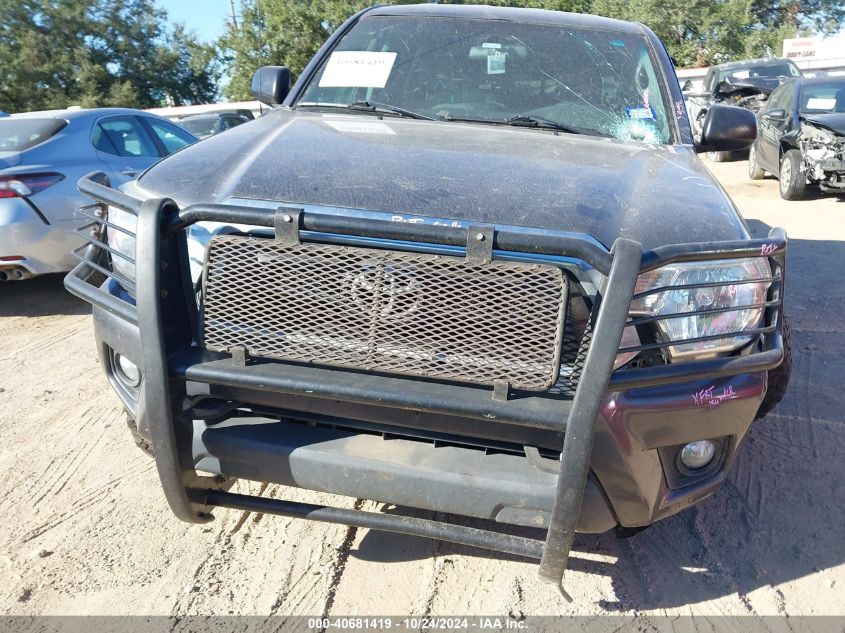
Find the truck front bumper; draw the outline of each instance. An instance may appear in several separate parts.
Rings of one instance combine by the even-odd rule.
[[[786,242],[783,232],[775,229],[768,239],[671,247],[643,253],[638,243],[620,239],[609,252],[595,243],[569,234],[510,232],[489,227],[464,228],[411,225],[308,214],[292,208],[304,233],[388,238],[430,244],[465,245],[476,230],[492,231],[493,258],[498,252],[560,255],[582,259],[606,277],[578,389],[567,399],[527,395],[496,399],[488,388],[409,379],[272,361],[250,362],[229,353],[205,351],[196,342],[197,305],[189,275],[185,228],[198,221],[211,220],[258,226],[278,226],[278,210],[210,205],[179,210],[170,200],[138,201],[91,180],[82,180],[80,188],[103,204],[118,207],[137,215],[135,302],[113,278],[96,288],[86,281],[93,271],[111,273],[97,264],[109,247],[96,236],[103,217],[91,215],[92,241],[66,282],[67,289],[92,303],[100,353],[110,381],[138,423],[139,431],[151,440],[163,489],[174,514],[188,522],[203,522],[213,505],[266,512],[430,537],[541,559],[540,576],[557,584],[563,575],[575,531],[601,532],[615,525],[638,528],[673,513],[713,492],[722,479],[765,394],[766,372],[783,360],[781,333],[783,276]],[[774,277],[758,346],[748,354],[682,364],[612,371],[639,272],[675,261],[761,256],[769,256]],[[445,447],[416,436],[393,437],[373,421],[363,434],[360,423],[387,409],[408,417],[411,429],[416,415],[472,421],[482,434],[485,426],[532,430],[561,441],[560,461],[526,450],[524,455],[492,454],[458,444]],[[247,478],[546,529],[544,540],[405,516],[356,511],[232,494],[224,490],[226,477]],[[699,439],[717,439],[720,447],[717,468],[692,481],[676,476],[672,459],[681,445]],[[128,385],[119,369],[118,354],[137,364],[142,378],[139,385]],[[692,395],[709,389],[732,396],[702,407]],[[355,412],[356,432],[344,421],[343,411]],[[249,404],[247,413],[231,403]]]

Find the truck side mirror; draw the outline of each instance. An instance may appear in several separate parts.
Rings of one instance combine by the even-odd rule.
[[[254,73],[251,84],[251,91],[255,98],[262,103],[269,105],[278,105],[282,103],[290,90],[291,84],[291,72],[289,68],[282,66],[262,66]]]
[[[734,151],[746,149],[754,142],[757,136],[757,122],[755,114],[747,109],[739,107],[714,104],[709,109],[703,123],[700,142],[696,146],[696,151],[700,152],[715,151]]]
[[[779,122],[785,121],[787,117],[787,113],[785,109],[779,108],[766,112],[761,115],[762,117],[772,121]]]

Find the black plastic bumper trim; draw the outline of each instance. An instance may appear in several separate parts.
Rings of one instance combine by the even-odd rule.
[[[528,449],[522,454],[491,452],[470,447],[352,430],[338,419],[339,427],[258,416],[232,417],[220,423],[205,423],[196,419],[193,425],[192,460],[198,470],[227,477],[301,488],[390,504],[535,528],[546,528],[556,489],[559,461],[541,457],[538,451]],[[602,533],[614,527],[617,522],[594,477],[587,478],[582,511],[579,515],[578,532]]]

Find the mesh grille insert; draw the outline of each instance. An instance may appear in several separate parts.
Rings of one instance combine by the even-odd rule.
[[[481,265],[469,265],[463,258],[309,243],[286,247],[271,239],[239,236],[216,236],[210,242],[204,279],[203,338],[206,348],[221,351],[243,346],[253,356],[485,384],[503,379],[517,389],[540,390],[550,389],[558,377],[567,289],[566,277],[559,268],[545,265],[496,261]]]

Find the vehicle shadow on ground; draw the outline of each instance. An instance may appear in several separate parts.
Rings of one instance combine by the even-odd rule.
[[[823,192],[817,187],[808,187],[804,195],[801,200],[796,202],[799,204],[803,201],[809,201],[825,199],[832,199],[838,202],[845,202],[845,193],[839,193]]]
[[[765,586],[774,587],[775,603],[784,600],[777,586],[845,563],[845,543],[840,530],[845,521],[845,478],[842,474],[842,459],[845,454],[845,408],[841,404],[845,364],[845,286],[841,278],[845,255],[845,241],[790,240],[788,248],[786,311],[792,328],[794,361],[788,395],[768,417],[753,424],[727,482],[714,496],[695,507],[662,521],[630,539],[617,539],[613,533],[577,536],[568,569],[610,577],[616,598],[600,602],[607,611],[671,608],[737,595],[745,602],[745,595]],[[512,557],[444,543],[435,547],[430,542],[370,531],[352,556],[383,561],[457,553],[505,560]],[[771,228],[758,220],[748,222],[755,237],[765,237]],[[820,577],[809,589],[834,591]],[[516,529],[514,533],[542,538],[543,532]],[[466,520],[466,524],[489,528],[488,522]],[[606,556],[608,562],[597,560],[595,554]]]
[[[792,204],[799,204],[804,201],[812,201],[824,199],[832,199],[838,202],[845,202],[845,192],[825,192],[815,185],[809,185],[800,201],[793,201]],[[777,184],[778,180],[775,176],[767,172],[762,180],[771,181]],[[758,186],[759,181],[750,181],[751,186]],[[777,188],[773,193],[777,194]],[[747,159],[746,162],[746,168],[747,170]]]
[[[66,291],[63,285],[64,274],[50,274],[36,277],[26,280],[0,283],[0,317],[36,317],[54,315],[82,315],[91,313],[91,306],[86,302],[72,295]]]

